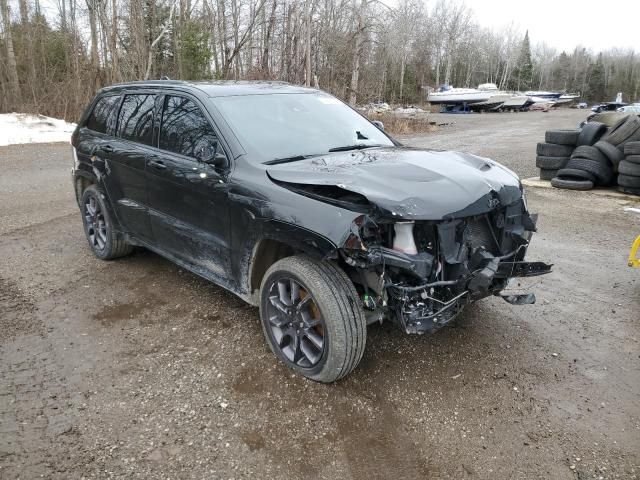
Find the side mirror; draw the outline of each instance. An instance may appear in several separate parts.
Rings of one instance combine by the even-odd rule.
[[[217,168],[222,168],[227,166],[227,158],[225,154],[221,152],[216,152],[213,156],[206,159],[202,162]]]
[[[371,123],[376,126],[376,127],[382,131],[384,131],[384,126],[383,122],[382,122],[378,120],[373,120]]]
[[[225,167],[228,164],[226,155],[221,151],[219,149],[217,142],[212,143],[206,142],[196,148],[195,155],[198,161],[217,168]]]

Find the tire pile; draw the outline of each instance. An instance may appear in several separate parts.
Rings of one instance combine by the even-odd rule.
[[[625,158],[618,164],[618,176],[617,181],[619,190],[625,193],[640,195],[640,141],[630,141],[624,145],[624,150]]]
[[[597,122],[586,123],[581,130],[566,130],[546,131],[545,142],[537,145],[536,165],[540,170],[540,180],[550,180],[553,187],[577,190],[588,190],[598,186],[618,186],[619,191],[640,195],[640,117],[631,114],[619,120],[609,130],[605,124]]]

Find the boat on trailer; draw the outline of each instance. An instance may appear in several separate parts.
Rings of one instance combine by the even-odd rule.
[[[562,93],[558,92],[540,91],[528,91],[524,92],[524,95],[537,99],[555,100],[561,97]],[[535,102],[538,103],[540,102]]]
[[[455,88],[448,85],[444,85],[440,87],[435,91],[429,93],[427,100],[432,104],[461,105],[465,104],[470,105],[475,103],[488,101],[490,97],[498,92],[498,87],[494,84],[483,84],[476,88]]]

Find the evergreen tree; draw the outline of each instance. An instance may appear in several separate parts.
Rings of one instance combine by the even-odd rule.
[[[521,91],[531,90],[533,79],[533,66],[529,36],[527,31],[521,45],[521,47],[514,73],[514,86],[516,90]]]
[[[604,101],[606,94],[604,64],[603,62],[602,53],[600,53],[597,58],[596,62],[591,64],[589,70],[589,78],[587,88],[587,98],[593,101]]]

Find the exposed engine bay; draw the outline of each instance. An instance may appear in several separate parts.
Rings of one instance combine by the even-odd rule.
[[[340,253],[344,262],[352,268],[350,274],[360,293],[369,323],[389,319],[398,324],[406,333],[422,333],[436,331],[456,317],[466,304],[491,295],[500,295],[510,278],[542,275],[551,271],[551,266],[540,262],[525,262],[524,257],[532,235],[536,228],[536,216],[528,214],[523,197],[504,207],[497,201],[487,213],[461,218],[436,221],[375,221],[367,215],[361,215],[356,219]],[[507,302],[514,304],[528,304],[536,302],[533,294],[518,295],[501,295]]]

